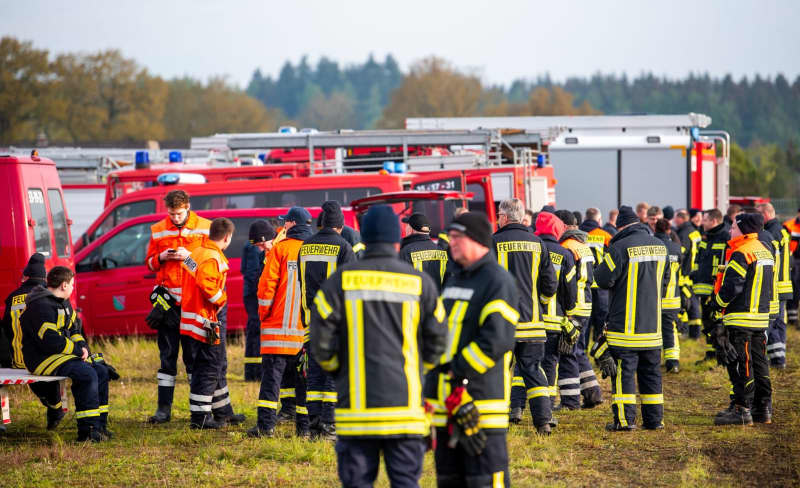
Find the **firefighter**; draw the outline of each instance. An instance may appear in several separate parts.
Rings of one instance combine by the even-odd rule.
[[[750,425],[754,422],[771,423],[772,418],[771,387],[768,362],[766,356],[766,340],[765,333],[768,328],[773,289],[774,255],[759,241],[758,232],[764,227],[762,214],[738,214],[731,229],[730,258],[719,281],[709,308],[716,323],[712,334],[718,351],[717,356],[721,363],[727,366],[729,376],[733,384],[734,407],[721,411],[714,419],[715,425]]]
[[[510,486],[506,437],[509,420],[510,367],[519,313],[513,308],[519,301],[517,284],[513,277],[499,265],[490,250],[492,246],[492,230],[485,213],[467,212],[455,219],[447,227],[455,273],[446,281],[442,296],[447,315],[449,343],[438,364],[426,377],[424,386],[425,396],[433,405],[437,440],[435,456],[438,487],[489,486]]]
[[[679,373],[680,352],[678,318],[681,307],[682,291],[680,285],[682,258],[681,246],[672,241],[668,234],[671,228],[669,220],[663,218],[656,221],[654,237],[661,240],[666,247],[668,256],[667,267],[665,271],[668,275],[668,281],[664,296],[661,301],[661,323],[665,368],[668,373]]]
[[[56,265],[46,276],[46,288],[38,286],[32,289],[25,298],[25,310],[20,319],[22,334],[22,358],[25,366],[33,375],[52,376],[66,376],[72,380],[72,392],[75,402],[78,431],[77,441],[101,442],[113,437],[108,430],[108,390],[109,370],[102,361],[94,361],[90,354],[86,339],[82,336],[77,315],[68,302],[74,288],[74,273],[68,268]]]
[[[422,439],[430,433],[422,398],[422,374],[437,363],[445,347],[447,329],[443,323],[445,312],[434,281],[425,273],[418,271],[397,258],[400,240],[400,228],[397,217],[388,205],[374,205],[362,217],[362,238],[366,247],[363,259],[338,268],[314,295],[310,330],[312,354],[326,371],[334,375],[338,399],[336,414],[338,441],[336,447],[339,477],[344,487],[372,486],[376,478],[382,451],[390,484],[397,487],[416,487],[422,473],[425,444]]]
[[[536,233],[542,240],[550,255],[558,283],[556,295],[545,305],[543,312],[543,320],[546,333],[545,355],[541,365],[548,378],[551,406],[554,406],[557,393],[556,383],[561,394],[561,403],[559,409],[580,409],[580,397],[578,365],[571,350],[581,332],[569,315],[574,312],[577,301],[577,272],[573,254],[559,243],[559,239],[566,229],[565,224],[553,213],[543,211],[537,216]],[[566,355],[563,366],[559,367],[562,351]],[[550,422],[551,427],[557,426],[554,418]],[[562,342],[568,339],[570,343],[568,348]],[[564,376],[559,376],[559,372],[563,372]]]
[[[148,269],[156,273],[156,286],[151,294],[152,309],[146,320],[151,327],[157,329],[157,341],[160,358],[160,367],[157,374],[158,388],[158,406],[154,415],[149,418],[150,423],[158,424],[170,421],[177,369],[177,361],[181,346],[183,350],[183,360],[189,381],[191,383],[193,352],[193,343],[179,333],[180,311],[184,273],[181,264],[208,234],[210,221],[199,216],[191,210],[189,196],[184,190],[175,190],[167,193],[164,199],[168,216],[152,226],[146,259]]]
[[[295,424],[297,437],[310,438],[305,381],[297,367],[299,360],[303,359],[301,352],[304,336],[301,309],[301,296],[298,259],[300,247],[306,239],[312,236],[310,214],[304,207],[292,207],[284,218],[287,237],[275,245],[269,254],[259,284],[258,296],[261,327],[262,378],[259,395],[257,424],[247,432],[252,437],[272,437],[277,420],[276,416],[282,378],[286,370],[295,377]]]
[[[587,350],[589,329],[588,324],[592,310],[592,290],[591,286],[594,282],[594,253],[587,244],[588,233],[578,229],[578,224],[573,215],[566,211],[558,210],[555,215],[565,223],[566,229],[558,241],[562,246],[572,252],[575,262],[577,291],[575,308],[567,313],[580,325],[580,332],[578,340],[572,351],[566,354],[562,354],[559,364],[559,376],[566,378],[568,374],[567,367],[576,368],[572,366],[573,356],[577,364],[577,368],[579,375],[580,393],[583,400],[580,408],[592,408],[602,403],[602,392],[591,364],[586,354]],[[562,375],[562,363],[566,367]]]
[[[245,334],[244,381],[261,381],[260,331],[260,322],[258,312],[258,301],[257,294],[258,282],[264,267],[265,254],[272,248],[272,239],[276,236],[276,232],[268,222],[263,220],[257,220],[250,225],[249,232],[249,241],[243,249],[241,261],[241,269],[243,280],[243,301],[247,315],[247,321]]]
[[[787,305],[787,309],[788,321],[798,323],[798,303],[800,303],[800,244],[800,208],[798,208],[798,215],[793,219],[786,220],[783,224],[790,236],[790,250],[792,254],[793,264],[791,270],[791,279],[793,287],[793,296]]]
[[[549,423],[552,417],[549,395],[549,382],[541,366],[544,357],[546,337],[541,309],[556,293],[557,279],[550,257],[540,238],[530,232],[528,227],[521,223],[524,213],[524,206],[521,200],[515,198],[501,202],[497,214],[499,229],[493,236],[493,248],[497,256],[498,263],[514,277],[519,291],[519,302],[512,304],[519,313],[519,321],[516,327],[514,352],[516,375],[521,377],[523,385],[513,388],[510,421],[520,423],[526,398],[529,403],[534,426],[541,435],[549,435],[551,429]]]
[[[587,233],[587,244],[593,252],[595,270],[602,262],[612,235],[605,226],[601,227],[601,214],[598,208],[587,208],[584,219],[578,229]],[[600,288],[593,281],[591,285],[592,301],[592,310],[588,325],[592,330],[586,334],[594,337],[598,335],[605,325],[607,319],[609,298],[609,292]],[[615,212],[613,219],[615,223],[618,212],[615,208],[609,215],[610,220],[613,212]]]
[[[689,211],[681,210],[675,215],[676,234],[680,241],[683,255],[682,259],[681,280],[680,286],[682,293],[687,295],[689,299],[683,299],[682,305],[681,320],[688,326],[688,337],[692,339],[699,338],[702,325],[700,299],[693,291],[692,272],[697,269],[697,259],[699,251],[699,245],[702,240],[702,235],[691,219],[691,215],[696,209]]]
[[[439,248],[430,237],[430,225],[426,216],[420,213],[416,213],[402,220],[406,225],[406,236],[402,241],[399,255],[400,259],[409,263],[416,269],[428,273],[437,285],[437,290],[439,290],[444,279],[448,259],[446,251]]]
[[[650,235],[648,229],[630,207],[622,205],[617,222],[619,233],[611,240],[608,251],[595,274],[595,280],[600,287],[611,290],[611,300],[606,333],[599,337],[593,349],[593,356],[598,360],[605,375],[611,376],[613,422],[607,424],[606,429],[612,431],[628,431],[636,428],[636,398],[637,382],[642,405],[642,426],[646,429],[663,429],[663,406],[662,379],[660,367],[662,342],[661,327],[661,302],[666,284],[667,249],[662,241]]]
[[[194,341],[193,349],[195,357],[189,400],[191,418],[189,427],[197,429],[218,429],[228,424],[239,424],[245,421],[244,415],[236,415],[232,408],[226,378],[226,323],[220,312],[227,303],[226,281],[229,268],[224,251],[230,244],[234,231],[234,225],[228,218],[218,218],[211,222],[208,239],[203,240],[182,263],[184,274],[180,332],[182,336]]]
[[[23,270],[22,283],[18,288],[9,294],[5,301],[5,310],[2,321],[2,331],[8,339],[7,349],[2,352],[8,354],[10,364],[1,366],[18,369],[25,369],[22,344],[23,336],[21,326],[21,316],[26,309],[25,297],[36,288],[45,286],[46,280],[45,257],[40,253],[34,253],[31,257]],[[46,408],[46,420],[47,430],[54,430],[59,424],[65,415],[62,408],[62,403],[59,382],[37,382],[29,384],[31,390]]]
[[[310,324],[313,300],[321,286],[338,268],[356,260],[350,244],[341,235],[344,224],[344,218],[340,205],[334,201],[323,202],[320,223],[322,227],[317,234],[305,240],[299,251],[299,258],[302,301],[304,316],[304,324]],[[306,380],[307,384],[306,402],[308,411],[312,438],[321,438],[325,440],[336,440],[334,409],[337,399],[335,382],[320,366],[313,353],[306,344],[305,350],[308,355]],[[305,337],[308,338],[309,328]]]
[[[611,209],[608,214],[608,222],[602,226],[602,229],[609,233],[612,236],[617,233],[616,226],[616,220],[618,216],[619,212],[617,209]]]
[[[771,366],[780,369],[784,369],[786,365],[786,340],[787,302],[792,299],[793,289],[790,273],[790,267],[791,253],[790,249],[791,235],[775,216],[775,210],[771,203],[762,203],[757,208],[765,221],[764,228],[778,244],[778,248],[776,265],[777,287],[779,306],[778,316],[772,321],[768,332],[767,353]]]
[[[711,299],[719,265],[725,264],[725,250],[731,235],[723,221],[723,216],[720,210],[715,208],[704,212],[703,219],[703,226],[705,230],[704,240],[698,244],[697,270],[692,273],[693,291],[700,299],[703,319],[703,328],[709,331],[711,319],[709,315],[710,311],[709,303]],[[706,333],[706,347],[705,360],[710,360],[716,357],[711,339]]]

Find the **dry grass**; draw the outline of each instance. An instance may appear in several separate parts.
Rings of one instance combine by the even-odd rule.
[[[112,430],[117,434],[113,441],[97,446],[75,444],[76,429],[71,413],[55,433],[44,431],[44,410],[26,387],[13,387],[11,398],[13,422],[0,442],[0,453],[5,459],[1,486],[27,486],[337,486],[334,446],[328,443],[299,441],[292,438],[293,427],[281,425],[277,439],[253,440],[244,436],[244,428],[232,427],[219,432],[194,432],[188,428],[188,388],[184,380],[178,384],[172,422],[164,426],[148,426],[143,422],[156,406],[154,376],[158,363],[155,342],[144,339],[126,339],[95,345],[123,375],[122,381],[111,384]],[[789,334],[790,362],[787,370],[773,373],[775,424],[750,427],[712,427],[712,415],[727,404],[727,380],[721,368],[693,364],[703,354],[699,343],[687,341],[682,342],[682,373],[665,377],[665,430],[657,432],[608,433],[602,429],[611,416],[607,404],[592,410],[562,413],[554,436],[537,438],[528,416],[521,426],[513,427],[508,437],[514,486],[739,486],[743,485],[790,486],[800,483],[800,362],[792,347],[800,342],[800,332],[792,327]],[[248,427],[254,422],[258,385],[242,382],[243,346],[235,340],[229,349],[229,381],[234,407],[248,415]],[[426,457],[422,486],[436,486],[431,454]],[[388,486],[384,472],[380,474],[378,486]],[[609,396],[607,379],[603,384]]]

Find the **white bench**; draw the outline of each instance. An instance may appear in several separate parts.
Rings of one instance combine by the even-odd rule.
[[[38,382],[49,382],[58,381],[60,385],[60,389],[62,402],[62,408],[64,412],[68,411],[68,407],[66,391],[67,391],[66,384],[67,377],[59,376],[39,376],[30,374],[26,369],[18,369],[0,368],[0,417],[3,425],[11,423],[8,386],[13,385],[25,385]]]

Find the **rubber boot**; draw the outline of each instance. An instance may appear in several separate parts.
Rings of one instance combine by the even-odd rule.
[[[154,415],[149,418],[148,422],[152,424],[162,424],[170,421],[171,417],[171,404],[166,405],[159,405]]]
[[[509,416],[509,422],[513,423],[514,424],[520,424],[522,421],[522,409],[518,407],[516,407],[511,409]]]
[[[100,416],[100,424],[99,431],[106,439],[110,439],[114,436],[112,432],[108,430],[107,423],[108,425],[108,413],[102,413]]]
[[[55,430],[65,416],[65,414],[61,408],[47,408],[46,416],[47,420],[47,430],[50,431]]]
[[[216,421],[212,415],[210,413],[203,415],[192,414],[190,422],[190,428],[194,429],[198,429],[207,430],[214,429],[214,430],[222,428],[225,425]]]
[[[716,416],[714,420],[714,425],[742,425],[746,426],[753,425],[753,420],[750,409],[737,405],[730,411],[725,414]]]

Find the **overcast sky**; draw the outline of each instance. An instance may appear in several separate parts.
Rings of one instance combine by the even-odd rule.
[[[773,76],[781,72],[792,81],[800,72],[800,0],[634,1],[453,1],[437,0],[243,1],[173,0],[123,1],[86,1],[0,0],[0,34],[34,41],[35,45],[55,53],[77,51],[90,52],[116,47],[154,73],[169,78],[186,74],[203,79],[216,74],[227,74],[237,85],[245,87],[256,67],[275,76],[286,59],[296,62],[306,53],[313,64],[322,55],[344,64],[363,62],[371,52],[379,61],[391,52],[404,70],[417,59],[433,54],[446,58],[458,67],[477,71],[486,82],[507,84],[514,79],[548,73],[557,80],[597,72],[636,75],[644,71],[679,79],[691,72],[721,76],[725,74]]]

